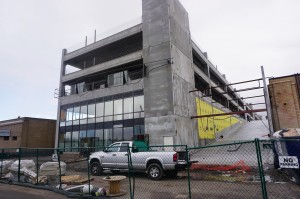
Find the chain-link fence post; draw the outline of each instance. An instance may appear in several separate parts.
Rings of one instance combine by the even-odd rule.
[[[18,162],[19,160],[18,165],[18,182],[20,182],[20,176],[21,162],[21,148],[17,149],[19,150],[18,157]]]
[[[185,146],[186,154],[187,169],[188,175],[188,187],[189,199],[191,199],[191,191],[190,176],[190,168],[191,164],[190,166],[189,150],[187,146],[187,145]]]
[[[89,160],[90,154],[88,151],[87,156],[87,165],[88,177],[88,181],[89,193],[89,197],[91,195],[90,184],[90,171]]]
[[[38,183],[39,171],[39,163],[38,165],[39,159],[39,150],[40,149],[36,148],[36,175],[37,173],[36,182],[37,186],[39,182]]]
[[[3,171],[3,167],[4,167],[3,163],[4,155],[4,149],[1,150],[2,153],[0,154],[1,160],[1,178],[2,180]]]
[[[131,151],[129,146],[127,150],[128,167],[128,171],[129,185],[130,198],[133,199],[134,197],[132,188],[131,177],[132,179],[131,172],[131,164],[132,166],[131,157]]]
[[[57,152],[58,161],[59,171],[59,189],[63,188],[61,186],[61,170],[60,157],[60,150],[58,147]]]
[[[258,165],[259,172],[261,184],[262,193],[263,199],[268,199],[268,197],[266,187],[266,183],[264,174],[263,165],[261,154],[260,143],[258,138],[255,138],[255,142],[256,150]]]

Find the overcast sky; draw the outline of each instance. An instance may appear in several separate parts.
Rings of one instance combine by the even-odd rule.
[[[86,35],[92,38],[95,28],[97,33],[106,32],[119,26],[135,20],[142,15],[141,0],[0,0],[0,81],[1,85],[0,112],[0,120],[12,119],[18,117],[36,117],[56,119],[57,105],[57,100],[54,96],[54,90],[58,88],[61,57],[61,52],[63,48],[71,47],[83,41]],[[184,0],[180,1],[189,13],[190,26],[193,37],[203,51],[208,52],[208,56],[221,72],[226,74],[226,78],[231,82],[253,79],[261,77],[260,65],[264,66],[266,75],[275,77],[300,73],[300,0]]]

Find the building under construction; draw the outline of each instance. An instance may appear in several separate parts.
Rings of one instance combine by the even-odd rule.
[[[217,117],[219,119],[209,118],[192,119],[197,115],[243,111],[251,109],[229,84],[227,80],[207,58],[207,53],[201,51],[191,38],[188,14],[178,0],[142,0],[142,22],[134,26],[100,40],[95,37],[94,42],[72,51],[64,49],[62,55],[60,82],[58,94],[58,117],[56,143],[59,147],[63,147],[72,152],[72,148],[87,146],[94,147],[105,146],[115,141],[137,139],[148,139],[151,144],[186,144],[190,146],[196,146],[215,139],[217,134],[245,120],[253,120],[254,114],[245,113],[241,115]],[[68,71],[73,68],[73,72]]]

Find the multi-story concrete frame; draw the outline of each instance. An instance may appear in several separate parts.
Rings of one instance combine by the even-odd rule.
[[[63,51],[59,92],[58,119],[56,144],[62,147],[93,146],[99,146],[106,145],[114,141],[130,139],[135,136],[147,134],[151,144],[185,144],[196,147],[199,143],[197,120],[190,118],[197,114],[196,103],[197,94],[189,93],[190,90],[199,89],[201,94],[210,94],[205,100],[213,106],[221,108],[226,112],[231,111],[250,109],[240,97],[235,94],[232,87],[208,89],[220,85],[227,85],[227,81],[207,58],[207,54],[202,52],[192,40],[189,25],[188,14],[178,0],[143,0],[142,7],[143,14],[142,23],[72,52]],[[69,65],[75,67],[78,71],[68,74],[66,69]],[[226,90],[229,94],[221,94]]]

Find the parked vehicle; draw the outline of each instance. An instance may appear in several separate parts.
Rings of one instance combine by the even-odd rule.
[[[185,169],[187,166],[186,155],[185,151],[163,151],[152,150],[145,142],[141,141],[123,141],[121,142],[117,142],[112,144],[104,150],[99,152],[96,152],[90,155],[89,161],[91,173],[94,175],[100,175],[104,169],[108,169],[113,172],[117,172],[123,170],[128,170],[128,151],[131,155],[132,169],[135,171],[146,171],[150,179],[155,180],[159,180],[165,175],[170,176],[177,176],[178,171]]]

